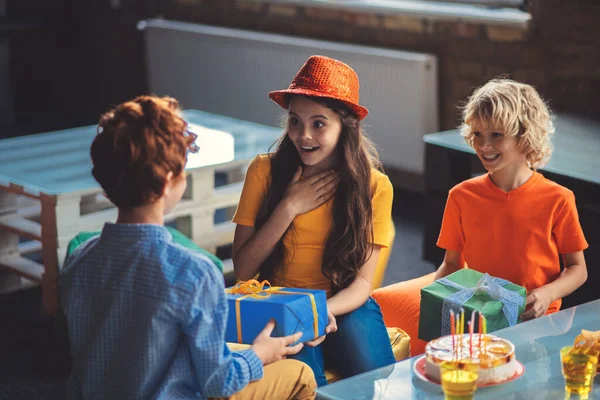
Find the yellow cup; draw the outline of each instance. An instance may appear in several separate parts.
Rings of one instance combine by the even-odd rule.
[[[440,376],[442,389],[445,395],[445,400],[469,400],[473,399],[474,394],[477,389],[477,383],[479,368],[479,364],[470,362],[460,361],[462,362],[452,361],[440,363]]]
[[[573,346],[565,346],[560,351],[562,368],[562,372],[565,379],[565,391],[570,394],[586,395],[591,392],[593,385],[593,381],[596,374],[598,362],[598,351],[593,349],[588,349],[584,352],[574,349]]]

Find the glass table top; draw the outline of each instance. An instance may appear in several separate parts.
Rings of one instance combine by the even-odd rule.
[[[496,386],[477,389],[474,399],[564,399],[565,395],[559,351],[561,347],[572,344],[576,336],[584,329],[595,331],[600,330],[600,299],[592,302],[574,307],[546,316],[494,332],[495,335],[508,339],[515,344],[517,359],[524,365],[525,373],[516,380]],[[350,399],[355,400],[370,399],[444,399],[440,385],[423,381],[413,373],[413,365],[420,355],[386,367],[333,383],[317,390],[317,399]],[[594,389],[590,397],[600,399],[600,376],[596,376]]]
[[[91,174],[92,166],[89,153],[91,144],[96,134],[96,125],[0,140],[0,185],[16,184],[23,187],[26,192],[36,195],[42,193],[54,195],[98,190],[99,186]],[[182,115],[190,125],[189,129],[199,134],[198,142],[200,149],[199,153],[189,155],[186,169],[205,168],[238,161],[249,161],[257,154],[267,152],[270,146],[282,133],[280,128],[273,127],[197,110],[185,110]]]

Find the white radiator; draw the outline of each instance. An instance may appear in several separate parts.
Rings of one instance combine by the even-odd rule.
[[[286,88],[305,60],[312,54],[325,55],[346,62],[358,73],[361,85],[360,102],[371,111],[365,121],[366,130],[376,144],[383,162],[388,167],[422,176],[424,168],[424,146],[422,135],[438,131],[437,61],[434,55],[346,44],[164,20],[148,20],[140,23],[140,28],[144,31],[149,79],[149,90],[160,95],[170,95],[178,99],[184,108],[195,108],[260,123],[276,125],[283,111],[268,98],[268,91]]]

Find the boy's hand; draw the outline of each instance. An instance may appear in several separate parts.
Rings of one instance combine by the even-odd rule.
[[[325,339],[327,334],[332,333],[337,331],[337,324],[335,316],[328,310],[328,324],[325,329],[325,335],[322,336],[307,342],[306,343],[307,345],[311,347],[315,347],[322,343]]]
[[[275,326],[275,320],[270,320],[260,334],[255,339],[251,347],[265,366],[272,363],[286,358],[287,355],[292,355],[297,353],[302,349],[303,345],[301,342],[293,346],[288,346],[301,338],[303,332],[297,332],[296,334],[284,337],[279,337],[275,338],[270,336]]]
[[[339,174],[333,170],[329,170],[310,177],[303,180],[299,180],[302,174],[302,167],[299,166],[287,187],[284,198],[291,208],[293,215],[299,215],[308,212],[318,207],[333,198],[339,181]]]
[[[533,290],[526,296],[526,311],[521,315],[521,319],[524,321],[540,317],[545,314],[552,300],[551,296],[547,288],[541,287]]]

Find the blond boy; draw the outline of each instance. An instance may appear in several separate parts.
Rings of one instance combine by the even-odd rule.
[[[550,136],[554,131],[550,110],[532,86],[507,79],[494,79],[475,91],[464,108],[461,132],[467,142],[474,150],[488,173],[465,181],[450,189],[437,246],[446,249],[445,257],[436,274],[436,280],[466,266],[523,286],[528,290],[526,302],[527,308],[521,318],[530,319],[560,310],[561,298],[578,289],[588,278],[583,250],[588,246],[580,225],[573,192],[547,179],[536,170],[548,160],[552,152]],[[562,273],[558,257],[562,257],[564,268]]]

